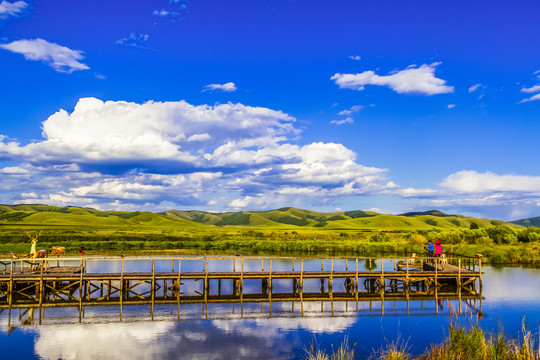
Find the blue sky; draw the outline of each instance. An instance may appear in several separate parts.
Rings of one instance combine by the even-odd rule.
[[[502,219],[514,219],[540,215],[540,177],[538,135],[540,131],[540,2],[466,1],[451,2],[255,0],[221,1],[200,0],[82,1],[0,1],[0,203],[39,203],[130,210],[196,209],[210,211],[266,209],[292,206],[324,211],[361,209],[392,213],[438,209],[446,212]]]

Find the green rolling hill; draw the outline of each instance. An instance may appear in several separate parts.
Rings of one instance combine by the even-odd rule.
[[[531,217],[533,218],[519,219],[521,220],[512,221],[511,223],[522,226],[527,227],[540,227],[540,217]]]
[[[189,229],[202,229],[211,228],[211,226],[206,224],[190,221],[182,218],[162,215],[157,213],[145,212],[100,211],[95,209],[72,207],[57,207],[42,205],[0,205],[0,225],[31,225],[54,226],[105,227],[135,228],[154,227],[179,227]]]
[[[540,218],[525,219],[511,223],[494,220],[469,217],[458,215],[449,215],[437,210],[422,212],[411,212],[398,215],[391,215],[359,210],[327,213],[289,207],[266,211],[249,211],[213,213],[194,210],[190,211],[170,210],[159,213],[146,212],[102,211],[90,208],[70,207],[60,207],[35,204],[37,205],[0,205],[0,225],[82,226],[96,227],[143,228],[180,228],[190,230],[211,230],[217,227],[236,227],[269,230],[293,230],[297,229],[316,230],[379,230],[398,231],[438,229],[445,230],[468,228],[473,224],[483,227],[505,224],[515,227],[540,225]]]

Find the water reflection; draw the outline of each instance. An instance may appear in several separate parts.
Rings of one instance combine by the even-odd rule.
[[[2,358],[85,359],[256,359],[294,359],[303,357],[305,346],[315,338],[325,347],[339,343],[347,333],[361,353],[369,355],[372,349],[384,345],[385,339],[392,340],[398,332],[411,343],[413,354],[419,354],[432,342],[439,342],[445,334],[451,313],[462,308],[462,318],[468,321],[476,321],[475,311],[480,307],[481,298],[458,298],[455,288],[440,288],[436,297],[410,292],[406,296],[392,298],[392,293],[365,293],[374,298],[355,301],[355,293],[348,293],[344,282],[334,281],[332,302],[328,293],[328,281],[323,284],[323,300],[298,299],[279,300],[279,293],[292,297],[292,280],[274,281],[271,304],[266,293],[261,293],[261,280],[245,280],[243,298],[233,297],[226,302],[202,303],[181,303],[180,310],[171,292],[165,301],[163,290],[156,304],[142,303],[131,305],[123,304],[120,319],[118,303],[108,306],[71,306],[39,308],[39,306],[4,309],[0,313],[0,347],[7,350],[2,353]],[[490,329],[497,328],[501,321],[510,334],[520,328],[522,315],[526,315],[532,329],[540,325],[540,305],[536,302],[540,295],[540,271],[532,269],[506,269],[500,272],[485,266],[483,311],[487,317],[479,319],[479,325]],[[184,295],[201,297],[205,287],[200,282],[186,281]],[[154,266],[161,271],[178,271],[178,263],[160,259]],[[304,291],[321,294],[320,282],[305,280]],[[118,263],[108,262],[104,267],[94,268],[95,272],[105,273],[119,271]],[[218,264],[210,264],[209,270],[235,266],[240,271],[241,262],[224,261]],[[202,261],[182,262],[182,268],[203,271]],[[273,261],[273,268],[291,270],[291,260]],[[304,263],[305,269],[321,270],[321,260],[311,260]],[[207,299],[218,295],[218,281],[212,279]],[[228,295],[233,293],[233,283],[223,281],[220,290]],[[247,262],[244,266],[245,271],[261,270],[261,263]],[[351,269],[351,263],[334,262],[335,271]],[[384,260],[384,269],[392,269],[392,262]],[[266,296],[250,303],[249,296]],[[330,262],[326,259],[323,263],[324,270],[330,268]],[[262,266],[267,270],[271,264],[264,259]],[[363,268],[370,265],[362,261],[358,267]]]

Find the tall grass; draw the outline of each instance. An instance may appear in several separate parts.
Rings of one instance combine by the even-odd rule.
[[[401,334],[398,334],[397,338],[391,341],[387,341],[385,346],[378,350],[374,350],[373,353],[369,358],[369,360],[410,360],[410,347],[408,342],[401,338]]]
[[[477,325],[467,328],[458,326],[452,323],[449,328],[449,335],[442,344],[432,345],[421,359],[430,360],[536,360],[540,359],[540,351],[539,344],[536,344],[531,333],[524,323],[522,333],[519,337],[509,338],[502,329],[495,333],[491,334],[487,334]]]
[[[313,340],[308,347],[304,349],[306,353],[306,360],[352,360],[356,359],[356,355],[354,349],[355,343],[352,347],[349,345],[348,336],[345,337],[341,344],[329,354],[320,348],[320,346]]]
[[[378,350],[374,350],[367,360],[408,360],[412,359],[421,360],[540,360],[540,343],[536,343],[529,329],[524,322],[521,334],[517,337],[508,337],[501,328],[496,333],[487,334],[476,324],[472,326],[461,326],[452,321],[449,327],[448,336],[439,344],[433,344],[421,355],[415,358],[411,357],[408,342],[401,341],[400,337]],[[360,359],[348,345],[348,337],[339,346],[329,354],[313,343],[306,350],[306,360],[347,360]]]

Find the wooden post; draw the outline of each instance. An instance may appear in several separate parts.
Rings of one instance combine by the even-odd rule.
[[[436,260],[434,263],[435,267],[435,284],[436,288],[438,287],[438,283],[437,279],[438,277],[438,268]]]
[[[321,271],[323,271],[323,260],[321,257]]]
[[[167,279],[164,279],[164,297],[166,300],[168,291],[167,283]]]
[[[80,264],[80,277],[79,296],[79,324],[82,320],[82,301],[83,295],[82,291],[83,287],[83,261],[81,257]]]
[[[356,307],[356,315],[358,316],[358,280],[358,258],[356,258],[356,266],[355,283],[355,289]]]
[[[41,313],[42,302],[43,300],[44,288],[43,275],[44,261],[42,261],[41,268],[40,280],[39,287],[39,297],[40,315]]]
[[[269,294],[271,294],[272,284],[272,259],[270,259],[269,268],[269,283],[268,281]]]
[[[179,263],[178,268],[177,285],[178,283],[177,302],[177,317],[179,321],[180,319],[180,301],[181,283],[181,259],[179,259],[178,262]]]
[[[154,318],[154,313],[155,293],[155,260],[152,259],[151,264],[152,271],[151,290],[151,320],[155,319]]]
[[[108,288],[107,291],[107,300],[110,300],[111,290],[111,280],[109,279],[107,283]]]
[[[348,260],[346,257],[345,262],[346,271],[348,271]]]
[[[409,259],[407,259],[406,264],[406,285],[408,289],[409,283]]]
[[[11,259],[11,264],[10,277],[9,290],[9,294],[12,294],[13,292],[13,271],[14,273],[13,259]],[[11,295],[10,298],[11,300]],[[11,306],[11,303],[10,304]]]
[[[329,278],[329,285],[328,283],[329,292],[332,299],[333,293],[332,295],[333,291],[332,289],[333,285],[333,272],[334,264],[334,260],[332,257],[331,262],[331,270]]]
[[[382,288],[382,289],[384,293],[385,285],[384,278],[384,274],[383,259],[381,259],[381,272],[380,281],[380,285]]]
[[[208,299],[209,289],[208,268],[208,260],[209,259],[205,258],[205,263],[204,267],[205,271],[204,288],[204,299],[205,303],[204,304],[205,314],[205,318],[208,319]]]
[[[462,301],[461,286],[458,286],[458,292],[459,308],[459,314],[462,314]]]
[[[204,267],[205,271],[204,288],[205,296],[205,300],[207,297],[207,295],[206,295],[209,289],[208,270],[208,259],[205,258],[205,265]]]
[[[437,282],[435,282],[435,300],[436,314],[440,313],[439,312],[438,299],[438,289]],[[437,275],[437,272],[436,273]]]
[[[241,309],[241,318],[243,318],[243,276],[244,260],[242,257],[241,264],[241,269],[240,286],[240,291]]]
[[[384,301],[385,287],[384,270],[383,259],[381,259],[381,279],[380,284],[382,288],[381,295],[381,315],[384,315]]]
[[[269,276],[268,289],[269,307],[269,316],[271,319],[272,315],[272,259],[270,259],[269,262]]]
[[[300,292],[301,310],[301,316],[305,315],[304,314],[303,309],[303,277],[304,263],[302,258],[301,262],[301,266],[300,283]]]
[[[295,269],[294,264],[294,257],[292,260],[292,270],[294,273],[294,267]]]
[[[303,289],[303,276],[304,262],[302,258],[301,262],[301,266],[300,281],[300,288]]]
[[[479,259],[479,285],[480,295],[482,292],[482,272],[481,263],[481,259]]]
[[[120,321],[122,321],[123,308],[123,304],[124,284],[124,258],[122,258],[121,261],[121,268],[120,287]]]
[[[462,281],[461,280],[461,259],[458,259],[458,288],[461,288]],[[461,307],[461,303],[460,301],[460,305]]]
[[[407,289],[406,294],[406,300],[407,304],[406,315],[409,315],[409,289]]]

